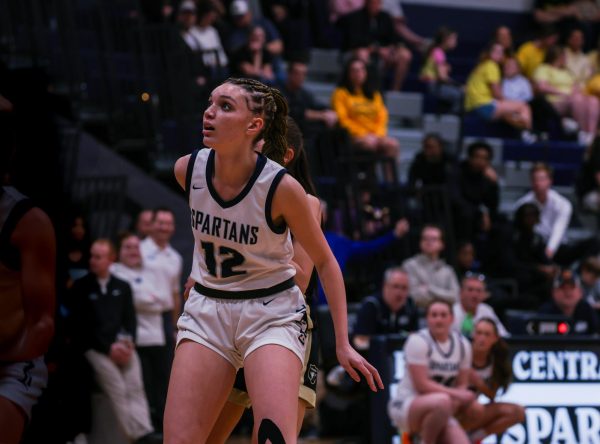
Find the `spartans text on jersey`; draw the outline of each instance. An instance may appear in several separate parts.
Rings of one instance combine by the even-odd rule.
[[[201,211],[197,210],[191,209],[191,223],[192,229],[198,230],[205,234],[242,244],[249,245],[253,245],[257,243],[257,236],[259,231],[259,227],[230,220],[216,216],[212,216]]]

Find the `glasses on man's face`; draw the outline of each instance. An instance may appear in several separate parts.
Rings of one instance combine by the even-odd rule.
[[[481,282],[485,282],[486,278],[484,274],[468,271],[464,274],[464,278],[475,279]]]

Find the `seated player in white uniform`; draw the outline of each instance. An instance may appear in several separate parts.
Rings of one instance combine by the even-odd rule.
[[[178,343],[172,370],[164,422],[165,444],[205,443],[229,394],[237,370],[243,366],[249,395],[253,405],[254,423],[253,442],[296,443],[298,385],[303,364],[307,337],[306,306],[303,295],[294,282],[292,233],[313,261],[328,295],[334,322],[338,360],[355,380],[360,380],[358,372],[363,374],[372,390],[383,386],[376,370],[349,345],[343,276],[318,224],[311,212],[305,191],[280,165],[253,150],[256,140],[265,139],[265,150],[275,149],[277,161],[281,162],[287,148],[285,141],[287,104],[279,91],[249,79],[229,79],[212,92],[203,121],[204,144],[209,147],[179,159],[175,166],[176,179],[188,195],[195,246],[191,276],[195,283],[178,323]]]
[[[489,435],[500,434],[513,425],[525,421],[525,411],[523,406],[514,403],[496,402],[494,400],[499,390],[506,392],[512,377],[512,366],[507,343],[500,337],[498,326],[492,318],[481,318],[475,325],[472,343],[473,356],[472,369],[469,376],[469,385],[477,394],[481,393],[489,398],[490,402],[484,405],[475,403],[464,416],[460,418],[460,422],[469,433],[472,441],[476,442]]]
[[[418,434],[424,444],[449,443],[456,444],[469,443],[469,439],[455,417],[470,406],[475,401],[475,395],[468,388],[468,377],[471,364],[471,347],[467,339],[452,329],[453,318],[452,303],[441,299],[435,299],[427,306],[426,313],[427,328],[410,335],[404,346],[404,354],[406,365],[404,376],[389,403],[389,414],[394,424],[402,431],[409,434]]]

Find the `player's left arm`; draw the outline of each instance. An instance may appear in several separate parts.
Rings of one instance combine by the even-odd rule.
[[[296,270],[296,274],[294,280],[297,286],[305,293],[311,278],[314,266],[313,262],[308,254],[299,242],[295,238],[293,242],[294,255],[292,262]],[[307,195],[307,197],[312,214],[320,225],[322,215],[320,205],[320,201],[315,196]]]
[[[25,323],[23,331],[18,341],[9,349],[0,354],[0,360],[17,361],[23,361],[33,359],[42,355],[47,351],[54,332],[55,295],[56,243],[53,225],[47,215],[40,208],[33,208],[26,213],[17,224],[11,236],[10,243],[19,249],[20,258],[21,283]]]
[[[316,268],[328,301],[334,324],[337,356],[340,363],[355,381],[359,381],[360,377],[355,369],[359,370],[365,377],[371,389],[375,392],[378,388],[383,388],[383,384],[377,370],[372,366],[351,347],[348,336],[346,295],[341,271],[337,262],[326,241],[318,222],[311,212],[305,192],[299,183],[289,175],[285,175],[277,188],[273,200],[272,217],[275,224],[285,221],[298,241],[310,257]]]

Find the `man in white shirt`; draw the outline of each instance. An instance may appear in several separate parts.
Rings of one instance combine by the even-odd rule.
[[[150,235],[140,243],[140,248],[144,265],[154,276],[156,296],[163,300],[166,311],[162,313],[166,337],[167,345],[173,345],[175,328],[176,323],[181,311],[181,291],[180,286],[183,261],[181,255],[171,247],[169,242],[175,230],[175,222],[174,215],[170,209],[164,208],[154,209],[153,222],[153,227]]]
[[[460,332],[466,336],[471,337],[474,327],[479,320],[483,318],[488,318],[495,322],[500,336],[505,337],[510,335],[498,318],[492,307],[482,301],[487,297],[484,275],[468,272],[461,282],[460,301],[455,303],[453,307],[454,318],[453,325],[454,329]]]
[[[410,294],[418,307],[425,307],[433,298],[440,298],[453,303],[458,300],[459,285],[454,271],[440,256],[444,248],[443,234],[441,228],[435,225],[426,225],[422,228],[420,246],[421,253],[414,256],[403,262],[402,267],[408,275],[410,286]]]
[[[598,241],[594,238],[588,239],[567,245],[565,241],[565,234],[569,224],[572,212],[572,205],[569,200],[552,189],[552,170],[546,163],[536,163],[532,168],[530,174],[533,189],[515,203],[515,209],[526,203],[534,203],[540,208],[540,220],[534,229],[546,242],[546,254],[548,258],[562,265],[569,265],[575,261],[590,255],[595,255],[598,251]]]

